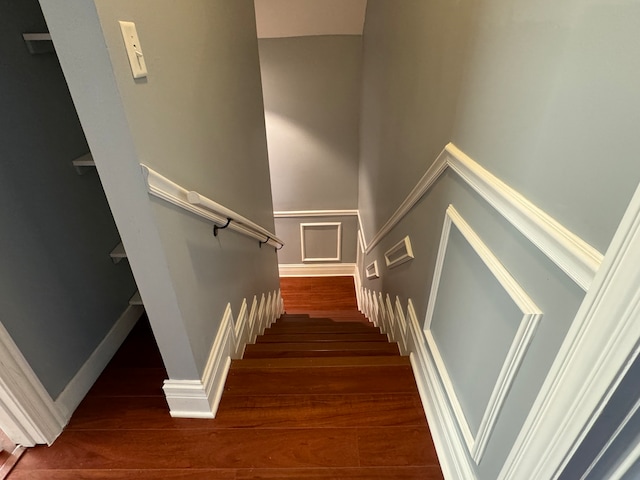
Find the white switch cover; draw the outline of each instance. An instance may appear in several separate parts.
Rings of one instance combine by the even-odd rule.
[[[147,69],[144,57],[136,29],[135,22],[119,21],[132,72],[134,78],[142,78],[147,76]]]

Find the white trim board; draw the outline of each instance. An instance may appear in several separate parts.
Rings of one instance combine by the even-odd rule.
[[[534,335],[542,315],[542,312],[451,204],[446,212],[427,310],[424,331],[427,344],[454,412],[457,423],[462,433],[471,456],[476,463],[480,463],[509,391]],[[432,322],[452,224],[456,226],[465,239],[506,292],[523,315],[519,320],[519,326],[507,354],[482,417],[477,434],[473,435],[467,421],[462,407],[430,327]]]
[[[499,480],[516,480],[524,478],[555,478],[564,468],[592,426],[638,354],[640,347],[640,243],[640,188],[635,194],[616,232],[602,264],[582,303],[515,443],[499,476]]]
[[[410,237],[408,236],[401,240],[388,250],[384,254],[386,266],[389,268],[393,268],[409,261],[415,258],[411,244]]]
[[[54,402],[2,324],[0,324],[0,382],[0,402],[1,426],[4,431],[14,443],[24,446],[33,446],[37,444],[51,444],[62,431],[67,422],[56,406]]]
[[[274,218],[290,218],[323,217],[358,216],[358,209],[343,209],[341,210],[307,210],[285,211],[274,211]]]
[[[58,397],[54,403],[65,419],[65,424],[71,416],[120,347],[144,312],[144,307],[137,305],[129,305],[94,351]]]
[[[301,252],[301,262],[340,262],[342,250],[342,222],[317,222],[315,223],[299,223],[300,230]],[[307,252],[306,243],[308,232],[317,227],[336,227],[336,255],[333,257],[308,257]]]
[[[430,356],[420,327],[412,300],[408,299],[406,318],[403,313],[399,298],[396,298],[397,321],[401,322],[399,330],[405,332],[406,338],[405,343],[406,349],[404,353],[409,355],[415,378],[444,477],[448,480],[476,480],[476,474],[464,440],[459,430],[445,390],[442,384],[432,357]],[[376,310],[377,302],[372,302],[371,298],[377,298],[376,293],[363,288],[361,294],[366,299],[363,314],[378,327],[378,320]]]
[[[379,278],[379,273],[377,260],[374,260],[374,261],[367,265],[365,269],[365,272],[367,279],[372,279]]]
[[[279,277],[311,277],[334,276],[353,276],[357,270],[356,264],[350,263],[337,263],[333,264],[279,264]]]
[[[256,332],[261,332],[283,313],[282,302],[280,291],[269,292],[266,298],[263,293],[258,307],[255,295],[250,314],[247,315],[247,302],[244,298],[238,317],[238,321],[234,321],[231,305],[227,304],[217,333],[215,337],[201,380],[185,380],[171,379],[165,380],[163,388],[170,411],[171,417],[188,418],[215,418],[232,358],[241,358],[248,341],[255,341]]]
[[[482,167],[454,145],[449,143],[395,212],[366,246],[367,255],[388,234],[429,190],[449,166],[454,171],[472,188],[585,291],[589,288],[595,274],[602,262],[603,255],[520,194]]]

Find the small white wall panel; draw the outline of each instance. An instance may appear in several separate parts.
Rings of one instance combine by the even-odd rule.
[[[412,260],[414,256],[409,236],[407,236],[390,249],[385,252],[385,260],[387,267],[392,268]]]
[[[368,265],[366,268],[366,273],[367,279],[370,279],[379,278],[379,276],[378,265],[377,260]]]

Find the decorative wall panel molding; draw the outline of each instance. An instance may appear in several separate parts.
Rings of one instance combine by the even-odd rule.
[[[232,358],[241,358],[240,352],[244,352],[248,340],[255,341],[257,331],[261,333],[283,313],[283,306],[280,291],[269,292],[266,297],[262,293],[259,305],[254,296],[251,313],[247,314],[247,301],[243,300],[238,319],[234,322],[231,305],[227,305],[215,339],[201,380],[165,380],[163,388],[172,417],[195,418],[214,418],[217,411]]]
[[[367,279],[370,279],[379,278],[378,264],[376,259],[375,261],[371,263],[367,266],[365,270]]]
[[[341,260],[342,232],[342,222],[319,222],[317,223],[301,223],[300,227],[302,262],[338,262]],[[325,232],[335,230],[335,245],[331,250],[335,251],[335,256],[314,256],[314,249],[327,247],[324,245],[321,247],[308,246],[312,241],[313,232]],[[320,243],[323,243],[322,238]]]
[[[274,211],[274,218],[296,218],[329,217],[352,216],[358,216],[358,209],[343,209],[341,210],[307,210],[285,211]]]
[[[385,261],[388,268],[392,268],[402,264],[413,259],[414,257],[413,251],[411,246],[410,237],[407,236],[384,253]]]
[[[495,426],[508,393],[535,333],[538,324],[542,316],[542,312],[466,222],[459,214],[453,206],[449,206],[446,213],[427,310],[424,330],[426,341],[451,404],[459,427],[462,432],[470,454],[476,463],[480,462]],[[518,319],[519,325],[501,369],[482,418],[477,434],[473,435],[445,364],[439,352],[436,340],[432,334],[431,328],[450,232],[454,224],[522,313],[522,318]]]
[[[368,244],[363,241],[368,255],[373,249],[408,213],[449,167],[471,187],[585,291],[589,288],[595,274],[602,262],[603,256],[600,252],[570,231],[519,193],[507,185],[470,158],[454,145],[449,143],[399,207]]]

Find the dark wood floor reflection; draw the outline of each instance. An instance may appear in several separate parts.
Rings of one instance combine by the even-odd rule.
[[[414,480],[443,479],[409,362],[356,310],[352,279],[283,279],[283,294],[288,311],[309,310],[312,316],[297,314],[284,316],[248,349],[245,359],[232,362],[217,418],[211,420],[170,418],[161,388],[166,373],[146,319],[142,318],[74,415],[69,425],[53,446],[29,449],[10,476],[10,480],[115,479],[230,479],[241,480],[276,479]]]

